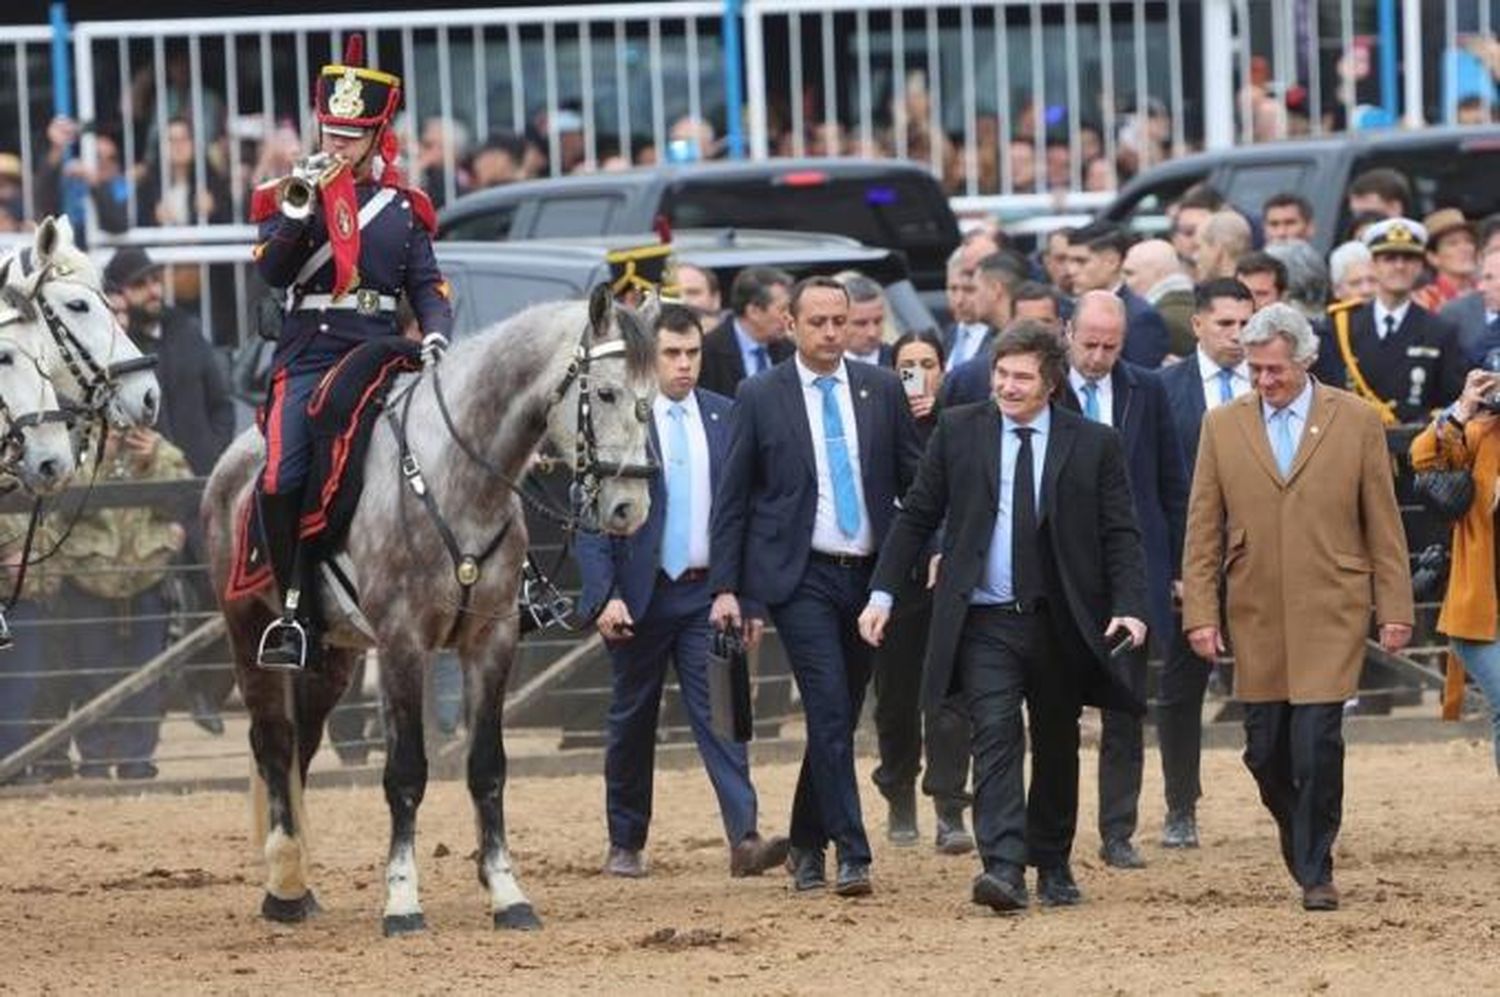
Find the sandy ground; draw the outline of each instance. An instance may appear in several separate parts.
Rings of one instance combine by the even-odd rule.
[[[1107,871],[1095,858],[1093,753],[1085,755],[1084,810],[1074,866],[1089,902],[1077,909],[1000,918],[967,902],[975,861],[884,845],[884,809],[862,764],[867,817],[876,851],[874,897],[790,896],[784,875],[731,882],[711,792],[700,770],[661,773],[649,879],[620,882],[597,874],[604,848],[601,783],[597,778],[535,778],[511,784],[511,843],[526,887],[548,926],[538,935],[493,932],[470,860],[474,827],[466,794],[456,782],[432,785],[421,815],[419,847],[428,933],[388,942],[379,936],[386,809],[376,788],[311,792],[316,888],[327,913],[303,927],[271,926],[257,917],[263,872],[248,838],[247,802],[227,794],[100,799],[14,799],[1,802],[0,931],[6,964],[0,992],[58,992],[458,992],[975,992],[1124,994],[1341,993],[1500,993],[1500,786],[1486,745],[1462,741],[1414,746],[1354,745],[1350,750],[1344,831],[1336,857],[1346,908],[1336,914],[1305,915],[1276,856],[1272,828],[1234,751],[1206,752],[1201,851],[1169,854],[1154,846],[1160,826],[1160,780],[1150,756],[1140,839],[1151,865],[1139,873]],[[779,764],[757,770],[767,830],[785,821],[796,768]]]

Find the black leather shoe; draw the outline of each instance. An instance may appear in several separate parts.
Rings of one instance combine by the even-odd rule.
[[[823,849],[803,849],[793,846],[788,850],[787,867],[792,877],[792,888],[799,893],[825,888],[826,884],[825,854]]]
[[[1146,862],[1132,843],[1128,839],[1113,838],[1104,840],[1100,850],[1100,857],[1108,867],[1120,869],[1142,869],[1146,867]]]
[[[973,882],[971,898],[973,903],[989,907],[997,913],[1012,913],[1024,910],[1029,904],[1029,898],[1022,871],[1019,867],[1004,867],[980,874]]]
[[[839,862],[835,893],[844,897],[854,897],[871,895],[873,889],[870,876],[870,867],[868,862],[846,861]]]
[[[1038,868],[1037,895],[1040,903],[1044,906],[1073,906],[1082,903],[1083,897],[1068,865],[1063,865],[1047,868]]]
[[[733,878],[756,876],[785,862],[789,853],[789,840],[782,836],[762,837],[756,832],[752,832],[731,849],[730,864],[730,873]]]
[[[1310,912],[1325,912],[1338,910],[1340,903],[1340,894],[1333,882],[1328,882],[1304,888],[1303,894],[1303,909]]]
[[[1183,849],[1200,847],[1195,814],[1192,810],[1173,812],[1169,811],[1165,820],[1161,844],[1165,848]]]
[[[888,806],[887,837],[889,842],[899,847],[909,847],[917,844],[920,838],[917,822],[915,788],[909,786],[893,790],[888,798]]]

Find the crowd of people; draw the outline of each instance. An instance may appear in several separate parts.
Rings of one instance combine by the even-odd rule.
[[[919,841],[918,786],[933,802],[933,845],[942,853],[980,852],[973,901],[1007,912],[1032,902],[1022,870],[1037,866],[1036,900],[1054,906],[1082,900],[1070,861],[1076,826],[1080,706],[1101,707],[1098,828],[1103,863],[1130,870],[1148,861],[1138,843],[1148,651],[1163,662],[1156,707],[1165,794],[1161,847],[1197,848],[1202,709],[1210,676],[1232,651],[1234,696],[1245,703],[1246,761],[1277,827],[1282,855],[1307,911],[1337,908],[1332,858],[1342,805],[1342,716],[1354,701],[1372,615],[1383,647],[1398,652],[1413,634],[1412,586],[1384,427],[1429,421],[1413,452],[1416,467],[1472,468],[1478,494],[1463,525],[1440,627],[1494,703],[1499,701],[1492,505],[1500,403],[1500,218],[1474,223],[1452,208],[1408,219],[1411,193],[1400,174],[1380,170],[1357,178],[1347,194],[1353,224],[1326,261],[1311,246],[1314,212],[1296,192],[1277,193],[1249,218],[1200,185],[1173,204],[1170,238],[1140,240],[1105,222],[1053,233],[1031,258],[1009,249],[1000,225],[972,230],[948,262],[949,327],[884,336],[880,288],[856,273],[797,281],[775,269],[747,268],[723,294],[712,272],[678,266],[682,307],[667,306],[658,324],[660,392],[652,419],[665,471],[643,534],[580,549],[585,591],[615,664],[607,737],[608,874],[642,877],[651,811],[652,738],[666,670],[672,666],[723,812],[732,875],[752,875],[785,861],[795,890],[872,891],[871,852],[855,780],[853,732],[871,685],[888,840],[898,846]],[[808,739],[788,836],[761,836],[746,754],[711,730],[706,675],[712,630],[737,627],[753,647],[766,620],[775,623],[802,698]],[[1033,754],[1029,791],[1022,776],[1024,702]]]

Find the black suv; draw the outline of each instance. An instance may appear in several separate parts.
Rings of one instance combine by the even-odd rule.
[[[902,161],[838,159],[780,160],[685,164],[521,182],[477,192],[453,202],[439,216],[439,239],[485,241],[563,238],[653,232],[662,220],[673,228],[741,228],[798,232],[827,232],[846,236],[866,245],[902,251],[906,257],[912,283],[941,308],[946,260],[961,239],[957,221],[939,184],[924,167]]]
[[[1241,211],[1258,218],[1266,198],[1283,191],[1297,192],[1313,203],[1316,225],[1313,246],[1324,255],[1334,248],[1350,220],[1345,194],[1353,177],[1377,167],[1393,168],[1407,177],[1415,194],[1411,212],[1417,219],[1440,207],[1457,207],[1474,220],[1500,211],[1500,127],[1439,127],[1413,131],[1362,132],[1326,138],[1265,143],[1185,157],[1149,170],[1127,184],[1100,216],[1146,233],[1166,230],[1165,208],[1193,184],[1207,181]]]

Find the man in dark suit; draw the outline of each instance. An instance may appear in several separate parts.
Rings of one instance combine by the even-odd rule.
[[[1198,344],[1194,353],[1160,374],[1183,451],[1188,482],[1192,482],[1204,414],[1253,390],[1239,335],[1255,310],[1251,291],[1235,278],[1220,278],[1196,286],[1192,328]],[[1157,726],[1167,810],[1161,845],[1168,848],[1197,848],[1199,843],[1195,804],[1202,794],[1200,775],[1203,706],[1210,670],[1191,649],[1180,627],[1180,614],[1174,614],[1169,645],[1158,685]],[[1180,558],[1174,576],[1180,578]]]
[[[1134,506],[1146,559],[1151,626],[1163,654],[1171,648],[1173,582],[1179,578],[1189,486],[1175,424],[1160,376],[1119,359],[1127,329],[1124,304],[1108,291],[1090,291],[1080,296],[1068,336],[1070,398],[1089,420],[1115,427],[1122,439]],[[1102,841],[1100,856],[1109,867],[1139,869],[1146,864],[1131,840],[1138,824],[1138,809],[1144,764],[1142,717],[1128,711],[1104,710],[1099,755],[1099,828]],[[1122,658],[1138,699],[1146,699],[1147,662],[1144,648]]]
[[[652,438],[666,472],[651,481],[651,512],[642,529],[627,539],[584,533],[575,548],[583,583],[582,603],[590,611],[603,604],[596,623],[611,652],[613,680],[605,764],[610,850],[604,871],[616,876],[645,876],[644,849],[651,815],[654,756],[660,700],[669,659],[675,663],[681,697],[719,805],[729,843],[731,876],[756,875],[785,861],[786,838],[763,839],[757,832],[757,802],[744,745],[720,739],[711,727],[706,661],[710,645],[708,567],[710,506],[728,447],[731,402],[721,396],[696,388],[703,335],[696,314],[682,305],[664,305],[656,324],[658,393],[653,404]]]
[[[1319,329],[1320,338],[1329,341],[1321,349],[1311,372],[1322,382],[1350,390],[1384,411],[1387,423],[1425,422],[1433,411],[1453,402],[1461,392],[1467,369],[1453,326],[1411,301],[1411,293],[1424,265],[1426,234],[1421,224],[1406,218],[1391,218],[1369,226],[1362,238],[1372,255],[1377,287],[1374,299],[1351,310],[1347,318],[1347,338],[1332,324]]]
[[[1123,262],[1131,243],[1130,237],[1119,227],[1106,223],[1098,222],[1071,231],[1069,235],[1068,266],[1075,293],[1080,295],[1091,290],[1106,290],[1116,294],[1125,305],[1127,313],[1127,335],[1123,355],[1126,360],[1149,369],[1158,368],[1169,351],[1170,337],[1164,320],[1146,301],[1127,287],[1123,279]]]
[[[1457,340],[1467,368],[1484,367],[1492,351],[1500,351],[1500,243],[1481,255],[1475,290],[1458,297],[1444,306],[1439,314],[1456,328]]]
[[[1038,867],[1038,897],[1046,905],[1072,905],[1082,898],[1069,866],[1078,802],[1078,718],[1083,702],[1143,712],[1128,673],[1111,660],[1106,642],[1138,649],[1146,640],[1148,609],[1145,565],[1119,435],[1049,401],[1067,377],[1066,350],[1054,333],[1036,323],[1018,322],[996,338],[992,402],[963,406],[944,412],[882,552],[859,629],[873,645],[882,641],[892,596],[933,533],[945,522],[923,697],[935,705],[956,685],[966,695],[973,734],[975,828],[984,870],[974,883],[973,900],[999,911],[1019,910],[1029,903],[1023,872],[1026,863]],[[1034,757],[1029,798],[1024,788],[1022,702],[1027,706]]]
[[[991,396],[991,367],[992,355],[988,343],[983,353],[951,370],[944,378],[939,394],[939,407],[944,408],[986,400]],[[1023,281],[1015,285],[1009,301],[1009,316],[1039,322],[1060,334],[1063,326],[1062,300],[1056,290],[1047,285],[1031,281]]]
[[[853,735],[870,675],[871,648],[860,640],[856,627],[877,549],[920,460],[920,443],[900,381],[891,370],[844,361],[849,304],[844,288],[827,277],[810,277],[793,288],[790,305],[797,350],[794,360],[742,383],[735,406],[729,455],[715,496],[709,579],[715,598],[710,618],[717,627],[739,627],[749,614],[738,597],[767,605],[786,650],[805,708],[807,742],[791,817],[792,867],[796,890],[825,886],[825,847],[832,840],[838,853],[836,892],[847,897],[870,893],[870,849],[861,814],[854,764]]]
[[[783,271],[768,267],[747,267],[737,274],[731,286],[730,298],[731,316],[704,337],[701,384],[706,389],[732,399],[741,380],[768,369],[791,355],[795,349],[786,338],[788,293],[793,279]]]
[[[884,341],[886,326],[886,303],[884,291],[879,282],[860,272],[851,270],[838,274],[835,278],[845,287],[850,299],[850,314],[848,326],[848,342],[845,352],[846,359],[881,366],[890,366],[892,349],[892,344]]]

